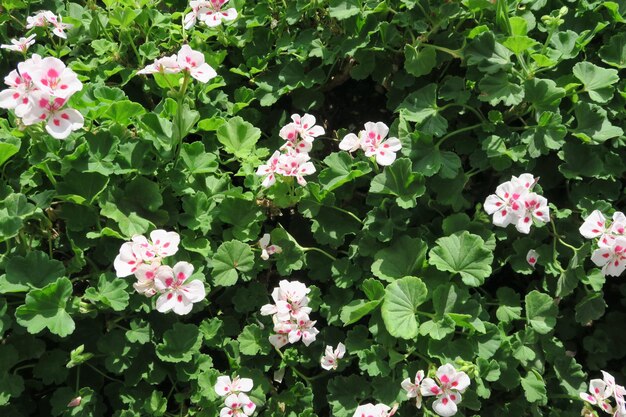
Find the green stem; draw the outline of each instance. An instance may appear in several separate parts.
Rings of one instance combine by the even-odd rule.
[[[449,138],[455,135],[465,132],[470,131],[482,126],[482,124],[476,124],[474,125],[473,125],[458,129],[444,136],[437,142],[435,146],[439,148],[443,142],[444,142]]]
[[[300,247],[303,252],[315,251],[320,253],[324,255],[333,261],[336,261],[337,258],[333,256],[327,252],[319,248],[315,247]]]
[[[124,381],[114,378],[111,377],[107,375],[94,366],[87,362],[84,362],[84,364],[88,366],[93,370],[102,376],[106,379],[107,379],[114,382],[124,383]]]
[[[311,384],[311,378],[308,377],[301,372],[294,366],[285,361],[284,355],[278,348],[274,348],[279,355],[284,363],[291,368],[293,372],[303,380],[305,381],[308,386],[312,385]]]
[[[331,207],[338,211],[339,211],[351,217],[357,221],[362,224],[364,222],[359,218],[353,213],[347,210],[341,208],[339,207],[333,206]]]
[[[432,44],[421,43],[420,46],[425,47],[430,47],[430,48],[444,52],[458,59],[463,59],[462,55],[460,50],[454,50],[444,47]]]
[[[483,123],[487,123],[487,119],[476,109],[466,104],[450,103],[440,108],[439,111],[443,111],[449,108],[454,106],[458,106],[475,114]]]
[[[77,368],[76,379],[76,383],[75,390],[76,394],[78,394],[80,386],[80,372],[81,368],[79,365]]]
[[[143,67],[143,60],[136,46],[135,45],[135,41],[133,40],[131,35],[129,31],[124,31],[124,32],[127,36],[129,44],[130,44],[136,58],[139,67]]]

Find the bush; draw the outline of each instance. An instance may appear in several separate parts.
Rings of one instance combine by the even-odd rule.
[[[46,415],[125,416],[297,416],[482,415],[594,415],[598,407],[624,417],[623,384],[625,303],[626,219],[623,213],[625,85],[619,74],[626,68],[626,7],[623,2],[535,0],[317,0],[201,2],[132,0],[79,2],[2,0],[0,8],[1,74],[6,75],[0,122],[0,409],[3,416]]]

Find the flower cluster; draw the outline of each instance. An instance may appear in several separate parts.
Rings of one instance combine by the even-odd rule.
[[[304,187],[307,183],[303,176],[312,174],[316,171],[308,153],[312,148],[312,144],[315,138],[325,133],[324,128],[316,124],[316,118],[308,113],[302,116],[296,114],[291,115],[292,122],[283,127],[279,132],[279,136],[286,141],[281,147],[279,151],[275,151],[266,164],[259,166],[256,173],[259,176],[264,176],[262,187],[269,187],[276,182],[276,174],[288,177],[295,177],[298,183]]]
[[[274,244],[270,245],[270,234],[265,233],[259,241],[258,244],[262,251],[261,256],[262,260],[268,260],[271,255],[277,253],[282,253],[282,248],[279,246]]]
[[[0,45],[0,48],[22,53],[25,54],[31,45],[32,46],[35,42],[36,33],[26,37],[22,37],[18,39],[11,39],[11,44],[4,44]]]
[[[35,27],[47,27],[52,26],[52,33],[61,38],[65,39],[67,38],[65,30],[73,27],[73,25],[62,22],[62,17],[55,15],[53,12],[45,10],[47,11],[41,11],[32,16],[27,17],[27,22],[26,29],[31,29]]]
[[[601,371],[603,375],[603,379],[592,379],[589,384],[589,393],[581,392],[579,395],[584,401],[591,405],[597,405],[605,412],[613,415],[613,417],[626,417],[626,399],[625,401],[626,390],[623,386],[616,384],[614,377],[605,371]],[[615,398],[615,407],[610,402],[611,398]],[[585,408],[589,407],[586,404]]]
[[[309,301],[307,295],[311,291],[302,282],[295,281],[280,280],[279,287],[275,287],[271,295],[276,304],[270,304],[264,305],[261,309],[261,315],[272,315],[275,334],[269,337],[270,343],[278,349],[289,343],[295,343],[300,340],[307,346],[313,342],[319,332],[314,326],[316,322],[310,320],[309,315],[311,308],[307,306]]]
[[[248,378],[240,378],[236,375],[232,380],[227,376],[219,376],[217,380],[214,390],[221,397],[226,397],[224,400],[224,406],[220,412],[220,417],[242,417],[251,416],[256,408],[256,404],[243,392],[248,392],[252,390],[253,386],[253,380]]]
[[[83,127],[84,119],[80,112],[74,109],[66,107],[66,103],[72,95],[83,87],[76,74],[59,59],[51,57],[42,58],[35,53],[31,58],[18,64],[17,69],[10,72],[4,81],[8,88],[0,92],[0,108],[13,109],[15,114],[24,125],[33,125],[40,122],[46,122],[46,131],[56,139],[66,139],[70,133]]]
[[[598,267],[602,267],[602,273],[606,276],[620,276],[626,267],[626,216],[621,212],[615,212],[612,218],[612,222],[608,225],[607,220],[599,210],[594,210],[585,220],[579,231],[585,238],[590,239],[598,238],[597,242],[597,246],[592,255],[591,259]]]
[[[222,9],[225,4],[229,0],[200,0],[198,1],[190,1],[190,6],[192,11],[185,15],[184,20],[184,28],[189,29],[195,25],[197,21],[199,21],[210,27],[215,27],[221,24],[222,20],[229,21],[235,20],[237,16],[237,12],[235,8]]]
[[[163,258],[173,255],[177,252],[180,238],[176,232],[167,232],[163,230],[154,230],[150,235],[150,240],[140,235],[133,236],[132,240],[123,244],[114,262],[114,267],[118,277],[125,277],[134,274],[137,280],[133,285],[136,291],[148,297],[161,293],[156,303],[157,310],[164,313],[173,310],[175,314],[183,315],[189,313],[194,304],[204,299],[206,295],[203,283],[197,280],[187,281],[194,271],[194,266],[186,262],[178,262],[172,267],[162,264]]]
[[[395,414],[397,409],[397,405],[392,408],[384,404],[373,404],[369,403],[362,405],[358,406],[353,416],[354,417],[390,417]]]
[[[513,223],[518,231],[525,234],[530,233],[530,228],[533,224],[540,225],[550,221],[549,209],[547,199],[532,191],[538,180],[534,178],[532,174],[525,173],[517,177],[513,176],[510,181],[505,182],[499,185],[496,189],[496,193],[488,196],[484,204],[484,209],[489,215],[493,215],[493,224],[500,227],[505,227]]]
[[[217,75],[216,71],[209,65],[205,62],[205,58],[202,52],[196,51],[187,45],[183,45],[177,55],[173,55],[157,59],[153,63],[138,71],[137,74],[153,74],[157,73],[164,74],[187,73],[192,77],[201,82],[206,83]]]
[[[339,359],[343,358],[346,352],[346,349],[344,344],[340,342],[335,350],[331,345],[326,345],[325,353],[321,360],[321,365],[323,369],[328,370],[336,370],[338,366]]]
[[[382,122],[368,122],[364,124],[365,130],[360,131],[358,136],[352,133],[346,135],[340,143],[339,148],[351,153],[359,149],[364,151],[366,157],[375,157],[377,163],[383,166],[391,165],[396,160],[396,152],[400,151],[402,146],[399,140],[395,137],[391,137],[385,140],[390,128]]]
[[[432,404],[433,410],[439,415],[443,417],[450,417],[457,413],[458,410],[457,405],[462,399],[461,395],[470,384],[470,380],[467,374],[462,371],[458,371],[450,364],[446,364],[439,367],[436,373],[436,378],[439,384],[431,378],[424,378],[424,371],[418,371],[413,382],[408,378],[401,383],[402,388],[406,390],[408,398],[415,398],[417,409],[421,408],[422,402],[422,397],[429,396],[436,396],[436,400]]]

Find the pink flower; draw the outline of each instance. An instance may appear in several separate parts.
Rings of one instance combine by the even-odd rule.
[[[602,267],[602,273],[606,276],[619,276],[626,268],[626,237],[618,237],[613,242],[611,246],[604,247],[600,247],[593,252],[591,258],[594,263],[599,267]]]
[[[30,75],[34,84],[38,89],[47,94],[54,97],[67,99],[73,94],[82,89],[82,84],[78,79],[77,75],[71,69],[67,68],[61,60],[53,57],[47,57],[42,59],[35,69],[31,71]]]
[[[401,148],[401,143],[396,137],[385,139],[390,129],[382,122],[373,123],[372,121],[365,124],[365,130],[362,136],[361,145],[365,152],[365,156],[368,157],[375,156],[377,163],[384,167],[390,165],[396,160],[396,154]]]
[[[186,262],[178,262],[173,268],[166,266],[160,266],[155,277],[154,282],[155,287],[161,294],[157,300],[156,305],[158,311],[164,313],[172,310],[177,314],[182,315],[187,314],[191,311],[193,304],[202,301],[206,295],[204,284],[197,280],[186,282],[194,270],[193,265]]]
[[[36,34],[33,34],[26,38],[22,37],[18,39],[11,39],[11,44],[6,44],[0,45],[0,48],[22,53],[26,53],[29,47],[33,45],[35,41]]]
[[[220,413],[220,417],[244,417],[251,416],[254,412],[256,407],[255,403],[251,401],[249,397],[246,394],[241,393],[237,394],[232,394],[228,396],[225,400],[225,407],[221,409]]]
[[[26,125],[32,125],[42,121],[46,121],[46,131],[53,137],[57,139],[64,139],[68,137],[71,132],[82,128],[84,124],[84,118],[81,113],[74,109],[65,107],[67,99],[58,97],[54,98],[42,91],[38,91],[33,93],[31,97],[34,101],[29,110],[22,118],[22,122]]]
[[[267,188],[274,184],[276,180],[276,176],[275,175],[277,171],[280,155],[280,151],[275,151],[266,164],[259,166],[257,170],[256,175],[261,176],[265,176],[262,183],[262,186]]]
[[[148,297],[152,297],[157,293],[157,289],[155,285],[155,278],[159,269],[161,265],[157,261],[150,264],[141,263],[134,272],[137,279],[133,286],[137,292],[144,295]]]
[[[439,367],[437,371],[436,376],[440,386],[431,378],[426,378],[422,381],[421,392],[423,396],[438,396],[433,405],[433,410],[439,415],[443,417],[450,417],[458,412],[457,405],[462,399],[461,394],[470,384],[470,380],[466,373],[461,371],[457,371],[451,364],[446,364]]]
[[[324,355],[321,359],[321,365],[323,369],[328,370],[332,369],[335,370],[337,369],[339,360],[343,358],[346,352],[346,349],[344,344],[340,342],[334,350],[332,346],[326,346]]]
[[[519,232],[527,234],[530,232],[530,228],[536,219],[540,224],[550,222],[549,212],[549,208],[547,199],[535,193],[529,193],[523,196],[523,210],[516,224],[516,228]]]
[[[171,74],[178,73],[182,70],[179,66],[177,57],[175,54],[170,56],[157,59],[153,63],[148,65],[141,70],[137,71],[137,74],[153,74],[157,73],[164,74]]]
[[[249,378],[240,378],[237,376],[233,377],[232,382],[230,376],[219,376],[216,383],[214,387],[215,392],[220,396],[224,396],[232,394],[237,394],[241,392],[248,392],[252,390],[253,386],[253,380]]]
[[[83,397],[79,396],[74,398],[67,404],[67,407],[76,407],[80,405]]]
[[[230,8],[222,11],[222,8],[229,0],[211,0],[202,2],[204,4],[198,12],[197,19],[210,27],[215,27],[221,24],[222,20],[229,21],[236,19],[237,15],[236,9]]]
[[[525,189],[519,186],[515,186],[512,182],[508,181],[498,186],[495,194],[488,196],[484,204],[484,208],[488,215],[493,215],[493,224],[497,226],[504,227],[514,222],[517,222],[524,210],[523,201],[523,197],[526,191]]]
[[[0,93],[0,108],[14,109],[16,116],[22,117],[30,111],[33,100],[32,96],[33,92],[37,91],[37,88],[33,82],[31,75],[33,71],[41,62],[41,58],[38,54],[33,54],[32,58],[18,64],[17,70],[13,70],[4,79],[5,84],[10,87]]]
[[[258,243],[262,251],[261,258],[264,260],[268,260],[270,256],[275,253],[282,253],[282,248],[277,245],[270,245],[270,235],[266,233],[261,238]]]
[[[306,153],[294,154],[287,153],[289,154],[280,155],[276,172],[284,176],[290,176],[295,177],[297,181],[301,186],[305,186],[307,183],[303,176],[312,174],[316,172],[314,165],[309,161],[310,157]]]
[[[295,319],[290,324],[290,329],[288,335],[289,342],[293,344],[301,340],[307,347],[316,339],[316,335],[320,332],[314,327],[317,321],[311,321],[306,313],[302,312],[292,318]],[[278,325],[277,328],[281,328]]]
[[[206,83],[211,79],[218,75],[212,67],[205,63],[204,55],[200,52],[193,50],[187,45],[183,45],[178,54],[177,59],[178,65],[183,71],[187,71],[194,78],[202,83]]]
[[[531,249],[532,250],[529,250],[526,256],[526,260],[529,265],[534,268],[537,262],[539,256],[537,252],[535,250]]]
[[[143,260],[139,248],[132,242],[126,242],[121,247],[117,256],[114,261],[114,268],[115,268],[117,277],[125,277],[133,274],[138,270],[139,266],[143,264]]]
[[[425,375],[423,370],[419,370],[415,376],[414,382],[411,382],[410,378],[407,378],[401,382],[401,387],[407,391],[407,398],[415,398],[416,402],[416,406],[419,410],[421,408],[422,402],[421,384],[423,380]]]
[[[611,412],[612,408],[608,400],[613,394],[614,386],[611,386],[604,381],[600,379],[591,379],[589,386],[589,393],[579,393],[580,397],[585,401],[591,404],[600,406],[603,410],[607,412]]]
[[[70,24],[62,23],[62,19],[59,15],[58,18],[53,12],[49,11],[41,11],[32,16],[27,18],[27,23],[26,28],[29,29],[36,27],[47,27],[50,23],[54,28],[52,32],[57,36],[66,39],[65,30],[74,26]]]

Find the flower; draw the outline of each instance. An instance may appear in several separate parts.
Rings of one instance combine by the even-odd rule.
[[[253,380],[249,378],[239,378],[238,376],[234,376],[231,382],[230,376],[219,376],[216,383],[214,387],[215,392],[220,396],[224,396],[232,394],[237,394],[243,392],[248,392],[252,390],[253,386]]]
[[[212,67],[205,63],[205,59],[203,54],[190,48],[189,45],[183,45],[178,53],[177,59],[178,65],[183,71],[187,71],[192,77],[201,82],[206,83],[211,79],[218,75]]]
[[[613,413],[613,408],[610,403],[609,400],[613,395],[616,389],[615,380],[612,375],[602,370],[603,379],[592,379],[589,384],[589,393],[579,393],[580,398],[591,404],[600,406],[606,413]]]
[[[150,240],[140,235],[136,235],[131,238],[131,242],[124,243],[121,247],[119,253],[114,262],[114,267],[118,277],[125,277],[136,273],[141,264],[155,262],[159,266],[163,258],[174,255],[178,250],[178,246],[180,242],[180,237],[178,233],[174,232],[168,232],[158,228],[150,233]]]
[[[34,54],[31,58],[18,64],[17,69],[12,71],[4,79],[5,84],[10,87],[0,92],[0,108],[13,109],[17,117],[23,117],[30,109],[33,102],[32,95],[37,89],[32,80],[31,74],[41,62],[41,58],[38,54]]]
[[[295,137],[289,137],[289,132],[293,132],[295,130],[296,134],[305,142],[312,143],[315,138],[325,133],[325,130],[320,126],[315,124],[316,120],[314,116],[309,114],[305,114],[301,116],[298,114],[292,114],[291,116],[292,122],[282,128],[279,134],[283,139],[291,141]]]
[[[388,406],[384,404],[373,404],[370,403],[358,406],[352,417],[389,417],[393,415],[397,409],[397,404],[393,409]]]
[[[315,173],[315,168],[312,162],[309,161],[310,157],[305,153],[289,153],[285,154],[282,154],[279,158],[276,172],[284,176],[288,176],[295,177],[297,181],[301,186],[305,186],[307,182],[304,178],[305,175],[309,175]]]
[[[146,296],[147,297],[152,297],[157,293],[157,289],[154,280],[161,265],[157,262],[149,264],[141,264],[135,269],[134,273],[137,279],[137,282],[133,284],[133,286],[137,292]]]
[[[329,345],[326,346],[324,355],[321,359],[321,365],[323,369],[328,370],[332,369],[336,370],[338,366],[338,361],[343,358],[346,352],[345,345],[339,342],[336,349]]]
[[[197,280],[186,282],[193,272],[194,266],[186,262],[179,262],[172,267],[166,266],[160,266],[157,271],[154,281],[154,286],[161,294],[157,300],[156,307],[158,311],[164,313],[172,310],[177,314],[182,315],[187,314],[191,311],[193,304],[202,301],[206,295],[204,284]]]
[[[65,30],[74,26],[70,24],[62,23],[62,19],[61,16],[56,16],[53,12],[45,10],[47,11],[41,11],[37,13],[33,16],[27,17],[27,22],[26,29],[30,29],[36,27],[47,27],[50,23],[54,28],[52,32],[57,36],[66,39]]]
[[[26,38],[22,37],[18,39],[11,39],[11,44],[4,44],[0,45],[0,48],[22,53],[26,53],[29,47],[33,45],[35,41],[36,34],[33,34]]]
[[[307,313],[301,312],[298,315],[292,315],[294,320],[288,324],[289,329],[288,334],[288,341],[293,344],[300,340],[308,347],[316,338],[316,336],[319,332],[314,326],[317,321],[311,321]],[[275,327],[275,330],[281,328],[282,323]]]
[[[440,386],[431,378],[426,378],[422,381],[421,388],[421,392],[423,396],[436,396],[437,398],[433,404],[433,410],[439,415],[443,417],[450,417],[458,412],[457,405],[462,399],[461,394],[470,384],[470,380],[466,373],[461,371],[457,371],[451,364],[446,364],[439,367],[436,373],[436,377],[439,382]]]
[[[279,246],[275,245],[269,245],[270,241],[270,235],[266,233],[261,238],[258,243],[262,251],[261,258],[264,260],[268,260],[270,255],[277,253],[281,253],[283,249]]]
[[[250,399],[246,394],[241,393],[237,394],[232,394],[228,396],[225,400],[225,407],[221,409],[220,413],[220,417],[243,417],[250,416],[254,413],[256,406]]]
[[[391,137],[386,140],[385,139],[390,129],[382,122],[368,122],[364,124],[365,130],[359,132],[358,136],[352,133],[345,136],[339,144],[340,149],[350,152],[354,152],[360,148],[363,149],[367,157],[375,156],[377,163],[384,167],[390,165],[396,160],[396,154],[402,147],[400,142],[396,137]]]
[[[164,74],[170,74],[179,73],[181,69],[178,63],[177,55],[170,55],[172,56],[156,59],[153,63],[136,72],[139,74],[145,74],[143,75],[159,73]]]
[[[262,183],[262,186],[267,188],[274,184],[276,180],[276,176],[275,175],[277,171],[280,155],[280,151],[275,151],[266,164],[259,166],[257,170],[256,175],[261,176],[265,176]]]
[[[530,249],[532,250],[529,250],[526,256],[526,260],[530,266],[534,268],[535,264],[536,265],[539,255],[534,249]]]
[[[407,391],[407,398],[415,398],[416,402],[416,406],[419,410],[421,408],[422,402],[421,384],[424,378],[424,370],[418,370],[415,376],[414,382],[411,382],[411,378],[407,378],[401,382],[401,387]]]
[[[210,0],[204,2],[202,9],[198,12],[198,19],[206,25],[210,27],[215,27],[221,24],[222,20],[229,21],[236,19],[237,15],[237,11],[233,8],[229,8],[225,10],[221,9],[228,0]]]
[[[591,259],[598,267],[602,267],[602,273],[606,276],[619,276],[626,268],[626,237],[618,237],[613,241],[611,246],[601,246],[592,253]]]
[[[74,398],[67,404],[67,407],[76,407],[80,405],[83,397],[79,396]]]
[[[531,174],[526,173],[517,177],[513,176],[510,181],[506,181],[498,186],[495,193],[487,197],[484,204],[484,208],[488,215],[492,215],[492,221],[494,225],[501,227],[505,227],[513,223],[518,231],[525,234],[529,234],[532,224],[539,225],[549,222],[550,216],[548,202],[546,198],[531,191],[538,180],[534,178]]]
[[[30,111],[22,117],[22,122],[26,125],[32,125],[42,121],[46,121],[46,131],[53,137],[57,139],[64,139],[68,137],[71,132],[82,128],[84,124],[84,118],[81,113],[74,109],[65,107],[67,99],[57,97],[53,97],[45,93],[39,91],[32,94],[33,101],[37,104],[33,104]]]

